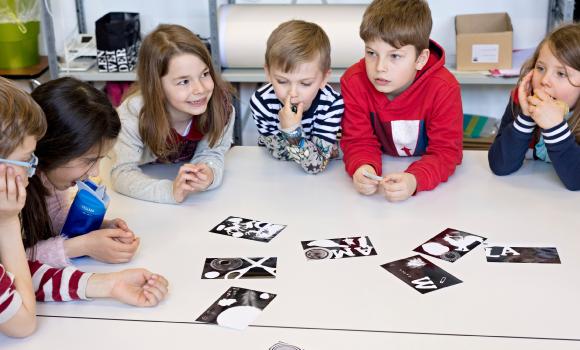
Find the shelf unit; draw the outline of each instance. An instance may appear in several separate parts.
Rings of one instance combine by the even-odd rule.
[[[58,68],[53,21],[46,6],[50,6],[50,0],[42,1],[42,28],[46,43],[50,75],[51,79],[64,76],[70,76],[87,81],[135,81],[136,75],[135,71],[129,72],[101,73],[96,67],[84,72],[62,71]],[[210,41],[212,49],[212,57],[215,67],[221,70],[222,76],[225,80],[231,83],[239,90],[240,84],[245,83],[261,83],[266,81],[263,69],[259,68],[222,68],[219,59],[219,45],[218,0],[208,0],[210,20]],[[517,84],[517,78],[504,78],[492,77],[481,72],[459,72],[450,67],[450,70],[461,85],[513,85]],[[574,0],[549,0],[548,31],[555,26],[563,22],[572,21],[574,9]],[[236,122],[234,134],[234,144],[241,144],[243,120],[248,116],[242,118],[240,101],[235,99],[234,103],[236,110]],[[84,13],[84,0],[75,0],[79,33],[87,32]],[[338,83],[345,69],[333,69],[329,82]],[[228,0],[227,4],[235,4],[235,0]]]

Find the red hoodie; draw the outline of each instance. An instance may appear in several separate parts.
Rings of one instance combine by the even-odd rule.
[[[417,192],[432,189],[452,175],[457,165],[461,163],[462,157],[463,117],[459,83],[444,66],[445,60],[444,50],[431,39],[429,60],[422,70],[418,72],[413,83],[397,97],[390,101],[385,94],[376,90],[367,77],[364,59],[350,67],[341,78],[341,92],[344,99],[345,109],[342,121],[343,137],[341,141],[341,147],[344,152],[345,167],[350,176],[363,164],[370,164],[380,176],[382,170],[381,152],[393,156],[423,156],[408,167],[406,172],[414,175],[417,180]]]

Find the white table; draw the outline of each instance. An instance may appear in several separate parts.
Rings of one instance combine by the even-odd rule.
[[[40,315],[98,318],[109,320],[87,320],[41,317],[39,334],[25,342],[0,339],[0,346],[63,342],[55,329],[60,326],[72,338],[70,344],[86,344],[86,337],[94,338],[95,333],[86,329],[107,331],[110,335],[89,345],[117,344],[122,334],[140,334],[129,343],[144,348],[154,348],[156,338],[163,334],[163,344],[204,344],[208,348],[227,348],[230,343],[244,349],[266,349],[278,339],[311,349],[372,348],[391,343],[408,349],[418,345],[439,349],[465,345],[472,349],[545,347],[563,349],[580,347],[580,329],[576,320],[580,310],[577,295],[580,288],[580,239],[578,235],[579,193],[566,191],[551,166],[538,162],[528,163],[517,173],[508,177],[495,177],[488,168],[486,151],[466,151],[463,163],[447,183],[402,203],[390,203],[378,196],[366,197],[356,194],[341,161],[333,161],[324,173],[314,176],[305,174],[296,164],[273,160],[263,148],[235,147],[228,153],[225,179],[222,188],[190,197],[182,206],[163,205],[135,200],[113,192],[109,215],[125,218],[131,227],[142,239],[140,250],[132,262],[124,265],[106,265],[87,259],[79,259],[77,264],[87,271],[117,270],[123,267],[142,266],[163,274],[170,280],[171,293],[165,302],[153,309],[138,309],[107,301],[39,304],[38,311]],[[429,259],[465,282],[422,296],[379,266],[384,263],[414,255],[413,249],[448,226],[487,237],[491,241],[533,246],[557,246],[562,261],[561,265],[487,263],[481,246],[454,263]],[[195,319],[230,286],[237,286],[276,293],[277,297],[249,329],[242,333],[194,323]],[[200,279],[205,257],[278,256],[278,275],[276,279],[226,281]],[[378,256],[325,261],[305,261],[300,244],[301,240],[343,237],[368,234],[378,252]],[[269,243],[241,240],[207,232],[230,214],[289,226]],[[154,176],[173,177],[177,167],[154,165],[146,170]],[[385,171],[404,169],[411,159],[384,158]]]

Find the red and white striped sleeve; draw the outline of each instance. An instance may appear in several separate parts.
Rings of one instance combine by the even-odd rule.
[[[22,304],[22,300],[19,294],[16,290],[14,284],[14,278],[12,274],[7,271],[1,263],[0,266],[0,324],[1,324],[9,320],[17,313],[20,308]]]
[[[64,268],[54,268],[36,261],[33,262],[29,261],[29,265],[37,301],[57,301],[57,302],[74,300],[87,299],[86,294],[86,288],[89,277],[93,274],[80,271],[71,266]]]

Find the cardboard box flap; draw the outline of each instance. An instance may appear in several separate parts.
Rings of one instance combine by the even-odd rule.
[[[492,33],[513,31],[511,20],[507,13],[489,13],[483,14],[460,15],[456,16],[455,21],[456,33],[459,34]]]

